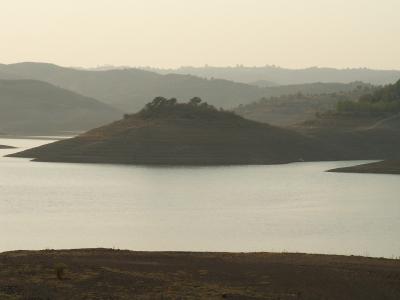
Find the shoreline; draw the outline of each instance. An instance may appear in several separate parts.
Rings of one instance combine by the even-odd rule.
[[[392,160],[385,160],[381,161],[375,162],[370,163],[362,164],[354,166],[339,168],[328,170],[328,172],[346,173],[369,174],[396,175],[400,175],[400,161]]]
[[[60,135],[54,136],[49,136],[31,135],[33,136],[27,135],[0,135],[0,139],[20,139],[39,140],[52,140],[57,141],[66,139],[74,137],[74,136],[67,135],[65,136]]]

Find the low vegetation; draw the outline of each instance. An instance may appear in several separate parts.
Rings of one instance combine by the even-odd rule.
[[[176,98],[167,99],[163,97],[156,97],[153,101],[147,104],[138,114],[138,116],[146,119],[151,118],[180,118],[195,119],[193,118],[202,119],[220,119],[224,117],[233,118],[238,118],[238,116],[231,112],[221,109],[217,110],[214,106],[202,101],[202,99],[198,97],[191,98],[187,103],[178,103]]]
[[[55,273],[58,280],[62,280],[65,279],[66,269],[67,271],[67,266],[63,263],[57,263],[55,266]]]

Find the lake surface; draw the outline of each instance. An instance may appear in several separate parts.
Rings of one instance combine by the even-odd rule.
[[[22,159],[0,157],[0,250],[26,249],[104,247],[137,250],[243,251],[277,251],[346,254],[389,257],[400,256],[400,175],[383,175],[327,173],[323,171],[333,168],[353,165],[361,162],[326,162],[265,166],[197,167],[153,167],[87,164],[40,163]],[[0,144],[28,148],[51,142],[38,139],[0,139]],[[18,150],[0,150],[1,156]]]

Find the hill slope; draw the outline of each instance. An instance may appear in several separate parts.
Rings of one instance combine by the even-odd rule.
[[[41,80],[98,100],[128,112],[135,112],[142,108],[148,100],[160,96],[177,98],[181,100],[187,99],[195,95],[202,98],[217,107],[232,108],[239,105],[253,102],[263,97],[286,95],[299,92],[307,94],[340,92],[355,88],[344,84],[321,84],[323,83],[264,88],[220,79],[206,79],[188,75],[170,74],[162,75],[152,72],[136,69],[123,69],[99,71],[91,71],[66,68],[50,64],[38,63],[20,63],[9,65],[0,65],[0,79],[3,74],[7,79],[12,78],[18,79],[23,78]]]
[[[394,159],[400,159],[400,127],[395,127],[387,128],[374,125],[388,117],[383,115],[354,115],[330,113],[319,116],[313,120],[298,124],[290,128],[310,137],[314,138],[337,149],[340,153],[346,153],[347,159],[354,160],[371,160]]]
[[[123,120],[95,129],[75,138],[58,142],[12,155],[19,157],[27,157],[42,161],[92,162],[146,164],[195,165],[248,164],[261,164],[284,163],[302,160],[318,160],[330,158],[329,151],[317,142],[292,131],[246,120],[232,113],[217,110],[194,97],[189,104],[177,104],[174,99],[157,98],[139,113],[126,116]]]
[[[267,123],[278,126],[287,126],[302,122],[314,118],[317,113],[322,113],[330,110],[334,110],[338,102],[346,100],[352,100],[354,101],[364,94],[372,91],[376,88],[370,85],[364,84],[360,82],[356,87],[357,83],[353,83],[348,86],[354,86],[354,90],[333,93],[313,94],[306,94],[300,93],[284,96],[267,98],[263,98],[253,103],[245,105],[241,105],[233,110],[236,113],[250,120]]]
[[[391,114],[400,113],[400,79],[396,83],[387,85],[376,90],[372,93],[361,96],[358,101],[342,101],[338,103],[337,110],[340,112],[349,113],[354,115],[367,113],[372,114],[387,113]]]
[[[377,89],[373,93],[362,96],[358,102],[346,101],[338,103],[338,110],[334,112],[322,114],[312,120],[297,125],[293,128],[304,134],[315,138],[327,144],[334,145],[340,149],[344,149],[349,156],[354,159],[388,159],[393,160],[400,159],[400,80],[398,83]]]
[[[29,80],[0,80],[0,131],[9,134],[36,134],[40,135],[49,134],[58,134],[71,131],[73,132],[86,130],[117,119],[121,116],[120,112],[94,99],[82,96],[78,94],[56,87],[44,82]]]

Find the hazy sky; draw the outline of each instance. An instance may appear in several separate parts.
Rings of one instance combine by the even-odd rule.
[[[112,0],[0,0],[0,63],[10,63],[22,61],[44,61],[69,66],[94,66],[108,64],[119,65],[173,67],[184,65],[201,66],[205,64],[222,66],[239,64],[250,65],[261,65],[272,64],[295,68],[311,66],[354,67],[366,67],[388,69],[400,69],[400,0]]]

